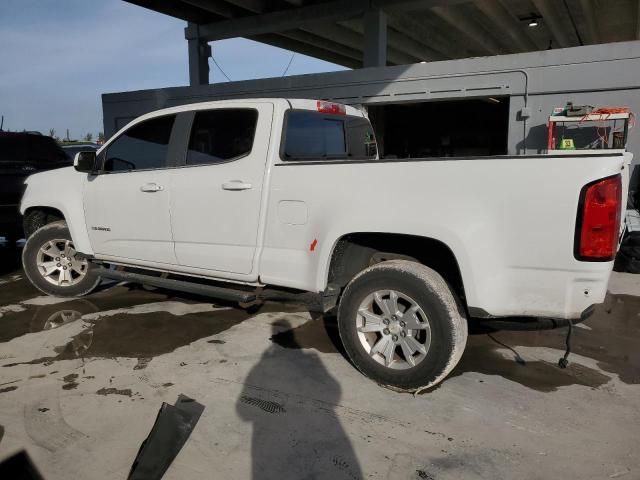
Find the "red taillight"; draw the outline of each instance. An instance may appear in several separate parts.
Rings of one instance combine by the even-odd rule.
[[[338,115],[346,115],[346,108],[344,105],[336,103],[326,101],[318,100],[317,103],[317,111],[321,113],[333,114]]]
[[[578,260],[595,261],[611,261],[615,256],[620,232],[621,210],[622,201],[621,197],[622,187],[620,174],[612,177],[596,181],[583,187],[581,194],[578,215],[575,255]]]

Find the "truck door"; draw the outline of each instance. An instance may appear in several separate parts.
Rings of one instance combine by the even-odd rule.
[[[176,169],[173,173],[171,185],[171,220],[176,255],[179,265],[230,274],[248,275],[252,272],[254,255],[256,251],[264,175],[267,161],[273,112],[273,105],[268,103],[251,103],[243,104],[235,103],[213,109],[195,111],[182,168]]]
[[[99,256],[150,262],[160,264],[176,264],[170,221],[169,204],[170,156],[170,141],[176,115],[167,115],[150,119],[133,126],[121,134],[100,153],[103,163],[103,173],[92,177],[85,183],[84,198],[85,217],[90,239],[94,252]]]

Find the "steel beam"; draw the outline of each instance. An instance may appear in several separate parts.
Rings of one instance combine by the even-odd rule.
[[[458,42],[453,42],[434,30],[425,25],[425,23],[414,19],[409,15],[397,12],[388,14],[388,25],[407,37],[423,45],[423,48],[434,51],[433,58],[462,58],[471,56],[469,51],[462,45]],[[391,45],[394,46],[394,40],[391,36],[389,39]]]
[[[415,41],[389,27],[387,34],[387,51],[390,58],[400,55],[404,57],[400,63],[402,64],[411,63],[416,63],[422,61],[432,61],[445,58],[442,54],[421,43]],[[354,20],[349,20],[340,23],[347,28],[359,33],[364,33],[362,23]]]
[[[307,7],[294,8],[282,11],[253,15],[225,20],[200,26],[200,36],[208,41],[239,37],[247,37],[260,34],[275,33],[301,28],[307,25],[316,23],[320,21],[335,22],[341,20],[362,16],[366,10],[366,4],[361,0],[349,1],[339,0],[326,3],[311,5]]]
[[[364,30],[363,26],[365,22],[358,19],[353,19],[340,22],[343,24],[337,24],[324,22],[323,24],[303,26],[301,30],[312,33],[321,37],[325,37],[364,52],[365,48]],[[396,37],[392,31],[387,30],[387,63],[397,65],[416,63],[428,57],[431,59],[431,52],[434,57],[440,57],[437,52],[433,52],[429,47],[415,43],[411,46],[407,44],[411,42],[402,42],[399,44],[393,41]],[[304,5],[304,0],[285,0],[286,3],[297,6]],[[238,5],[247,0],[230,0]],[[390,19],[387,15],[387,22],[389,26]]]
[[[208,59],[211,55],[211,48],[206,41],[201,38],[198,33],[198,26],[194,24],[190,23],[185,31],[189,30],[192,38],[188,38],[189,81],[191,86],[204,85],[209,84],[209,68]]]
[[[364,29],[364,40],[363,63],[363,67],[377,67],[386,66],[387,60],[386,56],[387,52],[387,21],[386,14],[380,9],[366,11],[363,19]]]
[[[292,31],[280,32],[281,36],[325,50],[335,53],[347,58],[357,61],[361,61],[362,56],[359,50],[320,36],[301,30],[290,30]]]
[[[357,50],[360,52],[364,51],[364,39],[363,30],[360,26],[356,27],[357,20],[346,21],[344,25],[338,24],[322,24],[305,27],[303,31],[311,33],[320,37],[328,38],[341,44]],[[397,65],[404,64],[419,62],[421,57],[412,56],[407,50],[395,45],[391,42],[392,32],[388,32],[387,60],[389,64]],[[359,58],[362,59],[362,54]]]
[[[532,0],[537,9],[542,16],[543,20],[547,27],[547,29],[555,41],[557,47],[568,47],[572,46],[574,42],[572,42],[567,34],[562,22],[559,21],[560,12],[547,0]]]
[[[460,33],[466,36],[489,54],[497,54],[508,53],[508,50],[503,47],[500,43],[491,36],[487,34],[484,30],[467,17],[450,8],[434,7],[432,10],[435,14],[448,23]]]
[[[235,16],[237,12],[237,8],[235,8],[224,1],[206,0],[181,0],[185,3],[198,8],[215,14],[227,18],[231,18]]]
[[[468,3],[472,0],[371,0],[371,7],[374,8],[393,9],[393,11],[413,11],[429,9],[435,7],[444,7],[459,4]]]
[[[637,4],[637,11],[636,30],[636,39],[639,40],[640,40],[640,1],[638,1]]]
[[[498,0],[476,0],[475,4],[482,12],[493,24],[504,32],[510,39],[516,47],[517,51],[529,51],[538,49],[535,44],[522,30],[522,26],[518,22]]]
[[[595,5],[594,0],[580,0],[580,4],[582,12],[586,22],[587,28],[589,35],[589,43],[595,44],[599,42],[599,35],[597,23],[595,15],[596,9]],[[640,14],[640,7],[639,9],[639,16]]]
[[[301,42],[295,40],[278,34],[261,34],[249,38],[253,40],[296,52],[313,57],[318,58],[340,65],[351,68],[362,68],[362,60],[355,60],[337,53],[325,50],[316,46]]]
[[[306,45],[305,52],[298,50],[302,53],[308,52],[308,48],[312,47],[315,55],[327,60],[337,58],[339,64],[347,66],[356,66],[361,67],[363,47],[364,43],[362,35],[339,25],[332,23],[324,22],[320,24],[310,24],[301,29],[291,30],[269,37],[278,39],[278,46],[289,44],[288,40],[295,42],[296,46]],[[264,4],[256,0],[232,0],[228,1],[208,0],[184,0],[194,6],[227,18],[232,18],[245,16],[249,13],[254,14],[263,14],[262,8]],[[393,64],[415,63],[416,59],[397,51],[389,51],[389,61]],[[286,1],[293,4],[295,0]],[[317,52],[323,52],[325,48],[326,54]]]

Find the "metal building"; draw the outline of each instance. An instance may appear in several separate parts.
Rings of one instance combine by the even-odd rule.
[[[577,104],[628,106],[640,113],[640,49],[637,1],[611,0],[605,9],[597,10],[593,0],[370,0],[366,1],[256,0],[130,0],[134,3],[189,21],[185,32],[188,44],[191,86],[107,94],[103,95],[104,126],[107,137],[138,115],[163,107],[215,99],[280,96],[330,99],[365,107],[372,119],[383,156],[432,156],[540,153],[546,146],[546,124],[550,111],[571,101]],[[348,71],[215,84],[208,84],[209,40],[242,36],[356,68]],[[639,154],[633,163],[640,164],[640,138],[632,132],[628,148]]]

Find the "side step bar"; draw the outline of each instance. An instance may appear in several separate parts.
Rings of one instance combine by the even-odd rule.
[[[217,298],[223,300],[247,303],[258,300],[255,292],[249,292],[244,290],[201,284],[180,280],[157,277],[155,276],[109,269],[103,267],[98,269],[98,273],[101,277],[115,280],[143,284],[165,289],[181,291],[194,294]]]

